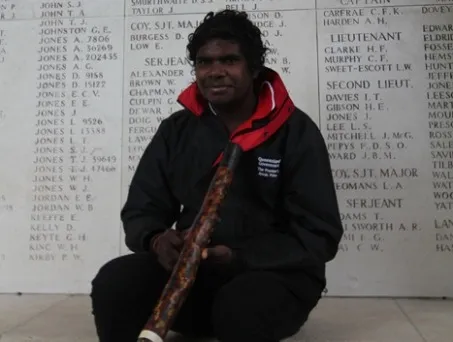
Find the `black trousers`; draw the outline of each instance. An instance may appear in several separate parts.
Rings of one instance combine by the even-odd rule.
[[[297,297],[276,274],[268,272],[251,272],[232,277],[208,270],[201,267],[193,287],[178,315],[171,330],[185,335],[216,338],[223,342],[277,342],[298,332],[319,300],[322,290],[308,276],[304,285],[305,293],[304,298]],[[170,275],[159,264],[156,257],[151,254],[132,254],[116,258],[103,265],[93,280],[91,296],[94,320],[100,342],[135,342],[140,332],[151,313]]]

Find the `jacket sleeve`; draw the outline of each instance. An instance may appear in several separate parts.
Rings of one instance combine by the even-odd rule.
[[[158,233],[162,232],[170,228],[177,219],[180,211],[180,204],[172,193],[166,175],[169,159],[169,147],[166,141],[165,136],[169,128],[169,123],[164,120],[160,125],[152,139],[145,150],[138,164],[135,172],[132,178],[125,204],[121,212],[121,217],[125,234],[125,244],[131,251],[136,252],[149,251],[149,245],[150,239]]]
[[[259,269],[296,269],[318,267],[322,267],[336,256],[343,232],[328,152],[323,137],[314,122],[309,119],[299,128],[291,128],[296,132],[290,132],[287,144],[288,151],[282,161],[283,167],[281,174],[283,181],[281,205],[283,222],[278,230],[250,239],[238,252],[239,257],[246,268]]]

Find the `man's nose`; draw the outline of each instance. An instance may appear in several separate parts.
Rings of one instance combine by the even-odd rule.
[[[223,63],[219,61],[213,61],[213,63],[211,63],[210,70],[210,75],[213,76],[218,77],[225,76],[226,72],[225,67]]]

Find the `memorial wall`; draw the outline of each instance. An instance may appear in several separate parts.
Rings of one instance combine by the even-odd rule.
[[[262,30],[266,44],[271,48],[266,63],[281,74],[297,106],[314,119],[322,131],[329,149],[345,232],[336,259],[328,264],[328,295],[367,296],[453,296],[453,0],[82,0],[49,1],[31,0],[0,0],[0,292],[88,293],[90,282],[100,266],[112,258],[127,253],[119,214],[126,197],[130,179],[145,148],[163,119],[180,108],[175,101],[180,91],[193,80],[185,49],[188,36],[208,11],[225,8],[246,10]]]

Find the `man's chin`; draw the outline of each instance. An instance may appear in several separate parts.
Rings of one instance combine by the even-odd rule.
[[[229,104],[234,98],[233,93],[230,88],[228,88],[224,90],[218,90],[218,91],[210,89],[206,89],[203,94],[207,101],[208,101],[213,105],[218,105],[220,106]]]
[[[209,96],[207,99],[211,105],[216,106],[228,106],[232,101],[232,99],[228,96],[223,97],[221,96]]]

